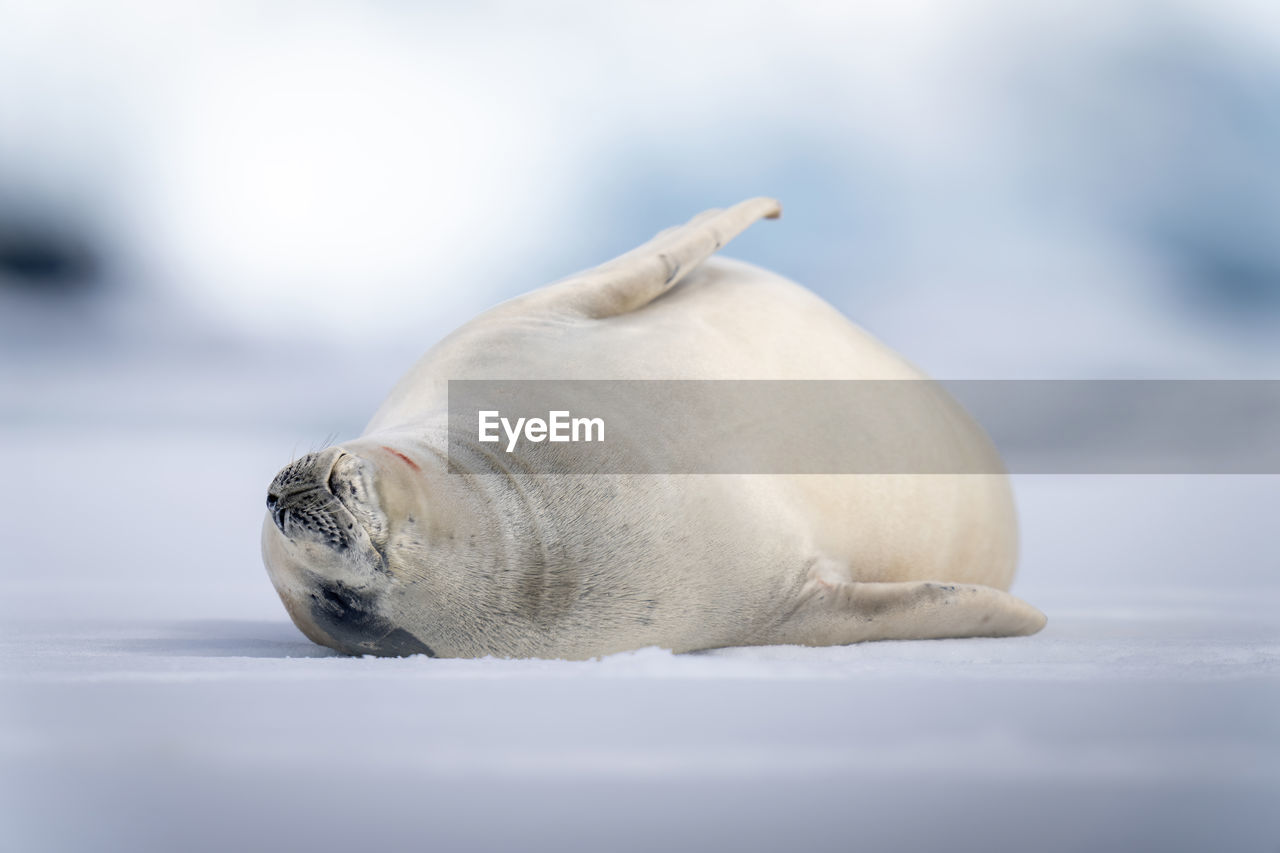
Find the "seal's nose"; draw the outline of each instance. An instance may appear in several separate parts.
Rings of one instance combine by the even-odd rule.
[[[266,505],[272,517],[275,524],[284,532],[284,509],[279,506],[280,501],[280,497],[274,490],[269,488],[266,501]]]

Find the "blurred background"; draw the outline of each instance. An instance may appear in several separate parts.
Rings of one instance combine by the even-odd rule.
[[[784,219],[751,228],[727,252],[801,281],[937,378],[1280,378],[1280,10],[1265,2],[1013,2],[775,3],[450,4],[245,2],[97,4],[0,2],[0,423],[19,430],[37,473],[79,449],[76,471],[105,458],[101,448],[135,441],[145,459],[172,438],[185,465],[234,442],[263,450],[234,501],[215,490],[213,514],[258,504],[264,483],[296,452],[356,435],[399,375],[438,338],[489,305],[607,259],[704,209],[763,194],[782,199]],[[1219,570],[1269,580],[1278,567],[1273,555]],[[1200,578],[1202,567],[1182,557],[1178,574]],[[1162,486],[1150,511],[1180,487]]]
[[[357,434],[400,374],[438,338],[485,307],[616,255],[704,209],[763,194],[782,200],[784,218],[755,226],[725,252],[800,281],[938,378],[1280,378],[1280,6],[1263,0],[764,2],[476,3],[0,0],[0,430],[9,485],[0,501],[0,533],[8,544],[0,579],[12,683],[24,685],[0,744],[36,781],[26,818],[38,822],[73,775],[100,817],[120,808],[110,774],[94,762],[99,695],[40,686],[199,669],[213,659],[318,654],[289,627],[256,554],[265,485],[292,456]],[[1018,591],[1071,631],[1050,656],[1016,670],[1033,678],[1066,660],[1090,674],[1122,661],[1127,678],[1178,670],[1152,637],[1176,636],[1204,672],[1270,673],[1272,679],[1228,711],[1193,708],[1163,729],[1172,739],[1204,738],[1210,759],[1163,763],[1160,744],[1126,751],[1148,729],[1147,693],[1127,699],[1132,730],[1106,747],[1113,763],[1081,766],[1067,743],[1053,784],[1143,768],[1176,780],[1261,778],[1275,795],[1277,779],[1240,756],[1278,756],[1275,726],[1252,713],[1276,709],[1277,477],[1018,477],[1025,546]],[[122,693],[101,726],[142,761],[128,790],[160,795],[174,767],[221,767],[227,797],[240,777],[191,741],[185,719],[216,736],[212,707],[245,723],[217,744],[229,750],[255,730],[232,705],[272,716],[300,696],[286,693],[269,702],[242,683],[239,692],[176,697],[163,744],[148,735],[147,703]],[[1206,799],[1193,793],[1148,800],[1140,815],[1168,816]],[[1105,665],[1073,639],[1106,635],[1120,643]],[[1214,609],[1224,589],[1264,607],[1240,622],[1238,606]],[[762,716],[743,739],[766,743],[779,729]],[[1228,730],[1252,733],[1226,751],[1213,752]],[[880,722],[903,712],[889,695]],[[71,702],[89,716],[58,717]]]
[[[128,0],[109,5],[56,1],[0,5],[0,330],[6,350],[27,363],[92,350],[96,361],[153,346],[176,358],[295,345],[415,354],[478,309],[608,257],[703,209],[766,193],[784,201],[785,221],[753,230],[732,251],[802,281],[940,376],[1213,377],[1273,376],[1280,356],[1280,14],[1267,2],[1045,2],[763,3],[467,4],[236,2],[173,4]]]

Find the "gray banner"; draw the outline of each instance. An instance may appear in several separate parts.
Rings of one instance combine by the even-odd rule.
[[[449,382],[450,469],[475,473],[581,474],[914,474],[999,473],[1116,474],[1280,474],[1280,380],[1044,380],[870,381],[465,380]]]

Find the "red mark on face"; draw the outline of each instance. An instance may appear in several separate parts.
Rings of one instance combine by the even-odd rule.
[[[385,446],[381,446],[382,449],[401,459],[415,471],[420,472],[421,470],[419,466],[412,460],[404,454]]]

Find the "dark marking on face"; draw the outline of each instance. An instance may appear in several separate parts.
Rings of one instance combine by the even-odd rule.
[[[433,650],[404,628],[395,627],[391,621],[377,612],[375,599],[340,582],[312,578],[316,592],[311,594],[310,615],[317,626],[335,641],[334,647],[346,654],[396,657],[420,654],[435,657]]]
[[[423,654],[435,658],[434,652],[411,633],[401,628],[395,628],[379,642],[379,654],[386,656],[407,656],[417,654]]]
[[[380,447],[403,461],[407,464],[416,472],[420,472],[421,470],[419,466],[412,460],[404,454],[400,452],[385,446]]]

